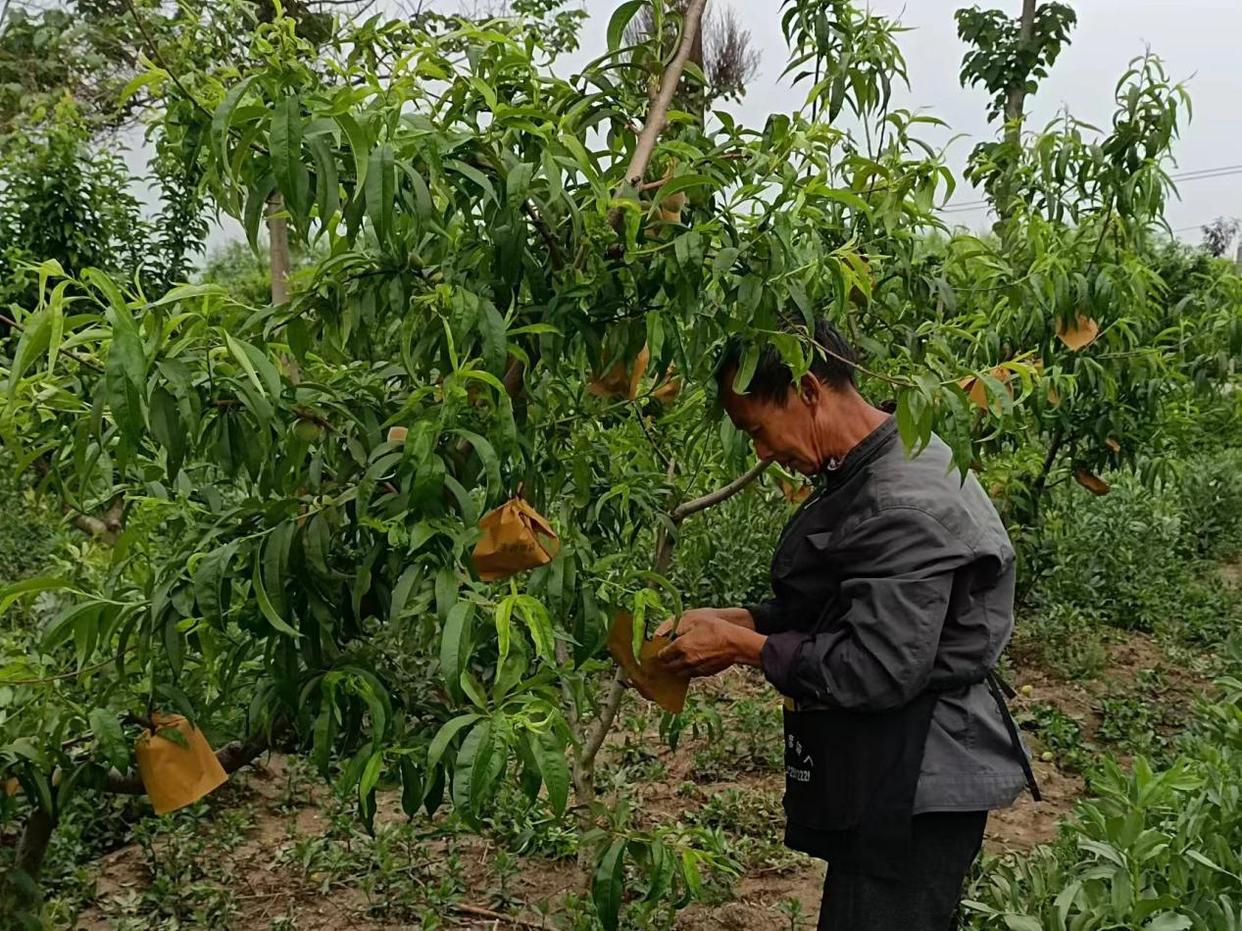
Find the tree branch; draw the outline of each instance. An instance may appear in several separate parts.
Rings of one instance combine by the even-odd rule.
[[[81,365],[102,374],[104,371],[104,367],[92,359],[80,355],[72,350],[62,348],[60,352],[77,362]],[[0,313],[0,323],[3,323],[16,330],[20,333],[24,333],[26,329],[24,326],[5,314]]]
[[[54,816],[40,806],[35,808],[28,817],[18,844],[14,864],[15,869],[24,873],[32,880],[36,879],[40,871],[56,822]]]
[[[770,462],[759,461],[745,473],[727,485],[699,498],[684,503],[675,508],[671,515],[674,523],[680,523],[688,516],[721,503],[740,492],[762,474],[769,466]]]
[[[657,140],[667,121],[667,113],[686,65],[696,44],[696,37],[700,27],[706,0],[689,0],[683,16],[682,39],[677,52],[664,72],[659,90],[648,112],[626,175],[626,180],[635,187],[641,184]]]

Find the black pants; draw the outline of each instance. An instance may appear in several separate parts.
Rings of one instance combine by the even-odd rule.
[[[987,817],[985,812],[931,813],[916,816],[913,820],[913,855],[910,873],[901,879],[879,878],[860,871],[829,865],[818,926],[819,931],[954,931],[958,926],[958,912],[965,877],[980,849]]]

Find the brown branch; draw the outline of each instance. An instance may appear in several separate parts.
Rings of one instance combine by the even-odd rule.
[[[721,503],[737,494],[759,477],[770,466],[770,461],[759,461],[745,473],[727,485],[699,498],[684,503],[675,508],[671,516],[675,523],[680,523],[688,516]]]
[[[542,931],[547,927],[543,924],[536,924],[527,920],[509,916],[486,908],[462,903],[456,903],[451,906],[452,910],[458,913],[506,925],[538,931]]]
[[[123,527],[124,497],[118,494],[110,503],[101,519],[77,510],[62,499],[61,508],[63,514],[70,516],[70,522],[78,529],[95,539],[108,545],[114,545]],[[41,478],[46,478],[51,471],[51,466],[45,457],[38,457],[33,464]]]
[[[632,158],[626,173],[626,182],[637,188],[641,183],[657,140],[667,122],[667,113],[686,65],[695,47],[706,0],[690,0],[683,15],[682,40],[677,52],[664,72],[659,90],[649,109]]]
[[[558,269],[563,268],[566,264],[566,259],[564,253],[541,214],[529,199],[522,201],[522,208],[540,235],[551,254],[554,267]]]
[[[104,367],[92,359],[79,355],[71,349],[61,349],[60,352],[82,365],[95,371],[102,374],[104,371]],[[26,332],[26,328],[21,324],[3,313],[0,313],[0,323],[3,323],[22,333]]]
[[[32,880],[36,879],[40,871],[56,822],[55,817],[40,806],[32,811],[27,820],[17,847],[14,866],[17,871],[23,872]]]

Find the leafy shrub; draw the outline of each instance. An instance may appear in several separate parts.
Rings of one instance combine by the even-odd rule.
[[[1195,555],[1205,558],[1221,558],[1232,555],[1242,548],[1242,450],[1231,450],[1222,454],[1198,457],[1188,464],[1179,482],[1179,497],[1183,515],[1183,540]]]
[[[1236,597],[1221,583],[1207,557],[1219,556],[1242,545],[1242,478],[1238,477],[1239,452],[1228,451],[1195,458],[1185,466],[1177,482],[1152,489],[1131,477],[1117,476],[1111,494],[1093,499],[1074,486],[1052,496],[1039,536],[1030,539],[1026,556],[1028,603],[1037,614],[1064,619],[1067,611],[1086,623],[1094,621],[1130,630],[1170,632],[1187,641],[1208,645],[1221,642],[1229,633]]]
[[[989,859],[967,895],[969,928],[1020,931],[1065,931],[1072,928],[1125,928],[1152,931],[1222,931],[1242,926],[1242,727],[1242,682],[1229,678],[1220,683],[1225,693],[1219,703],[1204,708],[1196,736],[1186,742],[1185,753],[1169,768],[1155,771],[1145,758],[1136,758],[1131,774],[1109,761],[1092,782],[1097,797],[1080,803],[1073,819],[1064,827],[1062,839],[1024,859]]]

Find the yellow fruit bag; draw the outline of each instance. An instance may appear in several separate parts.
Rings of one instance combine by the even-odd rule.
[[[480,578],[486,581],[500,580],[520,572],[550,563],[559,549],[559,539],[545,518],[518,496],[486,514],[478,523],[484,534],[476,545],[472,555],[474,567]]]
[[[648,348],[645,344],[629,368],[624,360],[617,360],[602,374],[596,376],[587,385],[588,392],[594,396],[608,398],[626,398],[633,400],[637,397],[641,380],[646,370],[650,356]]]
[[[155,714],[152,719],[158,730],[154,735],[147,729],[138,739],[135,750],[138,771],[156,814],[164,814],[179,809],[202,798],[227,781],[227,775],[202,733],[182,716]],[[184,738],[185,746],[159,732],[165,729],[176,730]]]
[[[614,617],[607,641],[609,652],[624,671],[629,681],[641,695],[671,713],[679,713],[683,710],[690,680],[688,676],[679,675],[669,670],[657,658],[661,650],[672,641],[666,636],[659,636],[643,641],[637,662],[634,656],[632,646],[633,622],[630,613],[618,612]]]
[[[1077,351],[1091,344],[1099,336],[1099,326],[1097,322],[1084,314],[1079,314],[1074,322],[1068,326],[1058,320],[1056,333],[1058,337],[1065,346],[1072,351]]]

